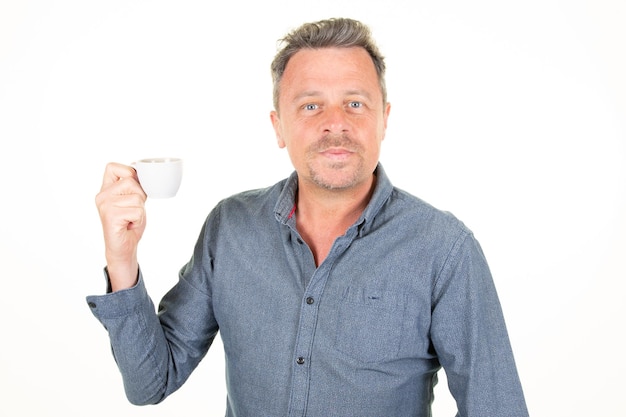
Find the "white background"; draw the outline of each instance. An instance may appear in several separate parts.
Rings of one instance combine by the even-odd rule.
[[[624,281],[626,272],[626,3],[620,0],[432,1],[336,1],[297,2],[270,0],[255,2],[164,1],[0,0],[0,269],[1,273],[0,416],[223,416],[225,407],[223,355],[219,340],[184,387],[159,406],[138,407],[127,404],[105,331],[91,315],[83,297],[104,291],[102,234],[94,202],[106,162],[167,155],[185,158],[184,180],[176,199],[147,201],[148,227],[140,248],[140,260],[155,301],[175,282],[178,269],[187,261],[205,216],[218,200],[238,191],[270,185],[292,172],[286,152],[277,148],[269,117],[271,93],[269,66],[279,37],[302,22],[334,16],[355,17],[370,25],[387,60],[389,99],[393,106],[381,160],[395,184],[458,216],[475,232],[488,257],[501,298],[529,408],[534,417],[623,415],[626,405],[624,376],[626,368]],[[455,410],[443,381],[436,389],[435,416],[454,416]]]

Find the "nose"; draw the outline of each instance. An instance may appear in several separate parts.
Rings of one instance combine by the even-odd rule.
[[[334,105],[327,107],[324,113],[323,129],[324,133],[343,133],[349,130],[349,123],[348,116],[343,106]]]

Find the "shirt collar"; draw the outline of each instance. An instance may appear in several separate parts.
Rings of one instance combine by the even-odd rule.
[[[363,228],[372,221],[381,209],[384,204],[389,198],[393,190],[393,186],[386,174],[380,161],[375,169],[376,177],[376,185],[370,201],[359,219],[355,224],[363,224]],[[294,220],[293,215],[295,211],[295,201],[298,185],[298,179],[297,172],[294,171],[287,179],[283,181],[284,184],[277,201],[274,212],[277,220],[284,224]]]

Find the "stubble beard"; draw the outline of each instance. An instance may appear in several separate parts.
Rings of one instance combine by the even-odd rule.
[[[334,135],[329,134],[323,137],[309,148],[307,154],[307,165],[311,181],[319,187],[329,190],[339,190],[351,188],[358,184],[364,168],[364,162],[362,157],[361,146],[356,143],[346,134]],[[328,161],[320,161],[319,153],[333,147],[340,147],[350,151],[354,154],[348,161],[340,161],[336,162]]]

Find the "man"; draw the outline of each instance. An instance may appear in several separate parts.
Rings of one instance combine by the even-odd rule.
[[[443,365],[461,417],[528,416],[496,291],[484,255],[472,234],[459,220],[392,186],[378,160],[390,110],[384,82],[385,64],[365,25],[351,19],[331,19],[304,25],[287,35],[272,65],[275,110],[270,113],[279,146],[287,149],[296,171],[288,178],[266,189],[245,192],[221,201],[209,214],[188,264],[181,269],[178,282],[161,300],[158,316],[146,291],[137,259],[137,246],[145,226],[144,193],[132,168],[118,164],[108,164],[101,190],[96,199],[104,231],[109,290],[106,295],[87,297],[92,311],[107,329],[129,400],[136,404],[158,403],[181,386],[204,356],[219,329],[225,350],[228,399],[226,416],[315,416],[396,417],[429,416],[437,372]]]

